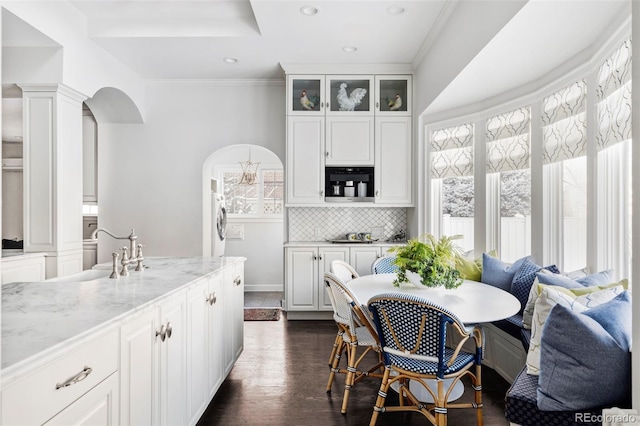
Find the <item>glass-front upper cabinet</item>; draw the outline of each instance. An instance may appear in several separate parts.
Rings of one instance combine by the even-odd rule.
[[[412,103],[412,77],[408,75],[386,75],[384,76],[376,76],[375,80],[376,92],[375,111],[376,115],[381,115],[410,116]]]
[[[289,115],[324,115],[326,107],[325,92],[325,75],[291,75],[287,77],[288,91],[287,110]]]
[[[374,96],[373,89],[373,85],[374,79],[372,75],[327,75],[326,80],[327,87],[326,89],[327,115],[373,115]]]

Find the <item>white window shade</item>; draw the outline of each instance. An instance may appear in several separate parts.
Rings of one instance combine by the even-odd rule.
[[[485,140],[487,144],[487,173],[493,173],[517,170],[528,169],[530,161],[530,111],[529,107],[524,107],[509,112],[491,117],[487,120],[486,125]]]
[[[597,97],[598,101],[596,106],[597,120],[597,149],[600,151],[618,143],[631,139],[631,40],[626,40],[615,53],[602,64],[598,73]]]
[[[431,132],[430,138],[431,148],[431,176],[436,179],[451,177],[473,176],[473,150],[474,132],[472,124],[464,124],[458,126],[435,130]]]
[[[586,82],[581,80],[543,99],[542,106],[542,128],[544,148],[544,165],[586,155],[587,134],[586,127]]]

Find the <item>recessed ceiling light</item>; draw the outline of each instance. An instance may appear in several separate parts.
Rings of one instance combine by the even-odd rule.
[[[233,64],[238,62],[238,59],[233,57],[227,57],[223,58],[223,61],[227,63]]]
[[[300,12],[304,15],[308,16],[312,16],[318,13],[318,9],[316,7],[309,5],[307,5],[300,8]]]
[[[345,46],[341,48],[343,51],[348,53],[352,53],[358,50],[357,47],[353,46]]]
[[[397,15],[401,14],[405,12],[405,8],[398,6],[391,6],[387,8],[387,13],[391,15]]]

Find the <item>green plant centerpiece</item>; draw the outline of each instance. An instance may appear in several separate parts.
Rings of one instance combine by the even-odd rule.
[[[408,240],[406,245],[394,247],[388,251],[395,253],[395,263],[399,269],[396,277],[393,282],[394,287],[399,287],[401,283],[411,282],[408,274],[415,273],[421,280],[421,284],[427,287],[435,287],[442,286],[449,290],[459,287],[463,281],[460,277],[460,272],[456,269],[455,262],[456,256],[461,252],[454,241],[463,237],[461,235],[451,236],[443,236],[439,239],[430,234],[426,234],[422,237]]]

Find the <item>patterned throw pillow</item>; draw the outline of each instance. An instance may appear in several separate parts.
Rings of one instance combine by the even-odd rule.
[[[589,308],[594,307],[611,300],[624,291],[624,287],[620,285],[602,290],[599,290],[595,287],[572,290],[558,287],[539,285],[539,296],[536,301],[531,327],[532,331],[529,349],[526,362],[528,374],[539,375],[540,367],[540,363],[541,341],[543,332],[543,328],[551,310],[554,306],[560,303],[573,311],[582,312]],[[596,291],[587,292],[592,289]]]
[[[536,278],[536,273],[537,273],[544,269],[556,274],[560,273],[556,265],[552,265],[544,267],[539,266],[529,259],[525,259],[521,266],[515,273],[511,286],[511,293],[520,301],[521,307],[519,313],[522,313],[526,306],[532,286]]]
[[[527,329],[531,329],[532,318],[536,300],[539,294],[537,283],[542,284],[549,285],[571,289],[581,289],[593,287],[597,289],[602,289],[618,285],[623,285],[625,289],[628,288],[628,280],[622,280],[619,282],[612,282],[610,278],[610,271],[603,271],[575,280],[558,274],[554,274],[542,269],[540,272],[536,273],[536,277],[523,311],[523,328]],[[596,286],[592,283],[598,283]]]

